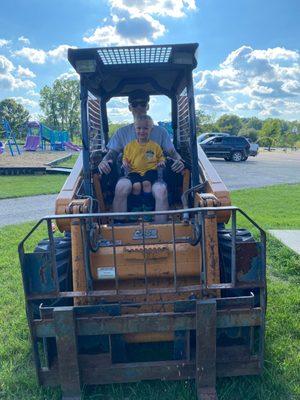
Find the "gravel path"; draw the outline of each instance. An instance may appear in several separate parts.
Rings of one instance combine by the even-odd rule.
[[[54,195],[42,195],[30,197],[26,197],[10,199],[6,199],[0,200],[0,228],[7,225],[16,224],[24,222],[38,220],[46,215],[54,214],[55,200],[57,196],[55,193]]]

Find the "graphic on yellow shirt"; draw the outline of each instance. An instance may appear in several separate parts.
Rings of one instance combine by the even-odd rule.
[[[152,170],[156,170],[158,163],[165,160],[161,147],[156,143],[151,140],[144,144],[139,143],[136,139],[127,144],[124,150],[123,159],[130,163],[131,168],[131,172],[136,172],[143,176],[147,171]]]

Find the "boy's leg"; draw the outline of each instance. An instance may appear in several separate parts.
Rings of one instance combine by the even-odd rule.
[[[155,205],[154,200],[152,193],[152,185],[150,181],[146,180],[142,182],[143,190],[143,203],[145,207],[145,211],[150,211],[154,210]]]

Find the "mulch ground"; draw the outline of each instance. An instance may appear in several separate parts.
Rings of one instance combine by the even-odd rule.
[[[9,152],[4,152],[6,153],[0,155],[0,167],[41,167],[46,166],[46,164],[50,162],[64,157],[68,155],[69,153],[65,151],[61,152],[53,151],[38,151],[34,152],[24,151],[19,155],[11,156]]]

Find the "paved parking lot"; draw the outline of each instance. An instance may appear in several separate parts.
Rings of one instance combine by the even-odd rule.
[[[265,186],[284,183],[300,183],[300,151],[277,152],[260,152],[256,157],[249,157],[247,161],[238,163],[228,162],[221,159],[209,159],[212,163],[228,188],[230,190]]]
[[[300,151],[295,152],[265,152],[261,153],[256,157],[251,157],[245,162],[235,163],[217,159],[211,159],[214,166],[225,183],[229,190],[258,187],[283,183],[300,183]],[[6,225],[14,224],[27,221],[36,220],[48,214],[53,214],[54,210],[56,195],[37,196],[24,198],[0,200],[0,227]]]

